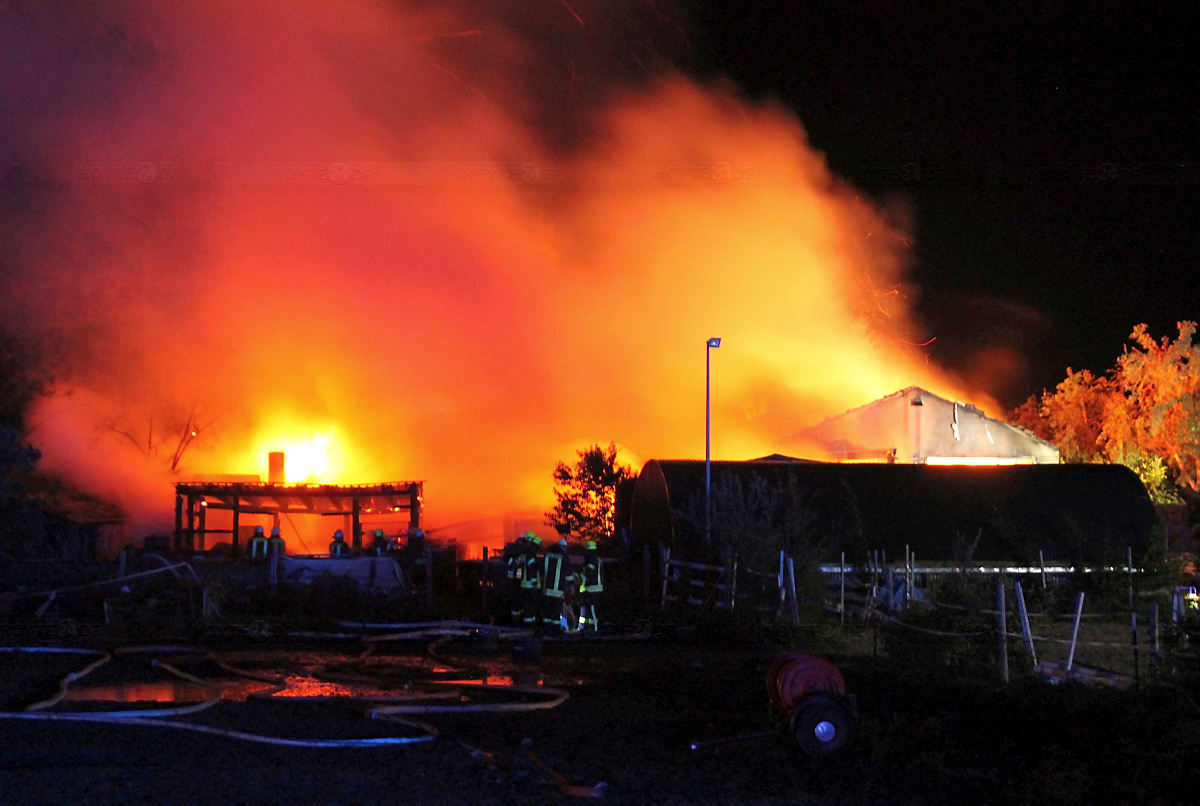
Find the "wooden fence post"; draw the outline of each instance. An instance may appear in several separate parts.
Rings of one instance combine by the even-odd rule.
[[[1134,676],[1135,690],[1140,688],[1138,647],[1138,617],[1136,611],[1131,613],[1131,641],[1133,653],[1134,667]]]
[[[777,583],[778,588],[777,619],[782,619],[784,607],[787,599],[785,552],[781,549],[780,556]]]
[[[998,641],[999,669],[1002,682],[1009,683],[1009,670],[1007,648],[1006,612],[1005,597],[1005,585],[1003,575],[999,575],[997,582]]]
[[[1157,603],[1150,604],[1150,625],[1152,636],[1152,646],[1150,662],[1150,673],[1152,678],[1156,678],[1158,673],[1159,663],[1159,629],[1158,608]]]
[[[1084,592],[1081,591],[1078,596],[1076,613],[1073,626],[1072,635],[1066,669],[1067,673],[1072,669],[1073,662],[1077,641],[1078,632],[1081,618],[1084,601]]]
[[[788,573],[788,590],[791,600],[791,611],[793,623],[799,626],[799,612],[796,587],[794,561],[790,555],[787,559]]]
[[[885,566],[884,576],[887,600],[886,601],[886,608],[889,615],[893,614],[894,610],[894,578],[892,566]]]
[[[735,605],[736,593],[736,572],[737,568],[732,547],[726,548],[726,556],[724,578],[725,576],[724,605],[727,612],[732,612]]]
[[[916,569],[915,552],[910,552],[910,572],[909,589],[916,589]]]
[[[910,595],[910,584],[909,580],[910,572],[910,552],[909,547],[906,543],[905,550],[904,583],[905,587],[903,602],[903,609],[907,611]]]
[[[1128,586],[1128,602],[1130,611],[1135,611],[1134,594],[1134,588],[1131,546],[1127,546],[1127,564]]]
[[[1022,587],[1018,579],[1014,584],[1022,630],[1022,636],[1026,651],[1030,658],[1033,665],[1036,667],[1037,663],[1036,653],[1029,624],[1027,609]]]
[[[840,619],[840,623],[844,626],[845,618],[845,552],[841,552],[839,569],[840,575],[840,595],[838,608]]]

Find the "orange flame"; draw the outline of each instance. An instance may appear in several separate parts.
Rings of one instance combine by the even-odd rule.
[[[785,438],[823,417],[915,383],[955,399],[972,399],[914,347],[926,338],[909,314],[908,235],[829,171],[793,116],[774,104],[748,104],[731,87],[706,87],[674,74],[598,105],[576,149],[564,154],[524,121],[522,104],[507,106],[446,77],[422,38],[430,20],[417,12],[361,2],[354,13],[311,2],[280,16],[243,3],[145,4],[122,23],[132,54],[123,97],[24,126],[48,126],[60,151],[94,166],[105,194],[68,184],[52,213],[22,230],[27,282],[12,286],[34,337],[71,346],[60,376],[75,394],[44,399],[34,417],[45,466],[124,503],[149,527],[171,523],[170,481],[200,473],[265,474],[268,451],[285,450],[290,481],[424,480],[432,517],[442,523],[549,507],[553,466],[583,445],[617,439],[638,457],[696,457],[704,451],[705,340],[724,338],[712,357],[713,453],[723,460],[776,452]],[[483,68],[538,97],[524,66],[535,57],[496,29],[456,19],[439,30],[488,30],[478,41]],[[191,409],[199,426],[177,476],[162,472],[164,448],[133,450],[149,424],[166,433]],[[60,232],[84,233],[103,250],[64,245]],[[156,162],[122,173],[130,153]],[[112,19],[80,24],[101,37]]]

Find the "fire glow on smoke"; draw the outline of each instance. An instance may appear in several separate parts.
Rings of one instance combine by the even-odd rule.
[[[266,453],[286,450],[289,480],[349,483],[424,478],[432,517],[445,521],[548,506],[553,465],[587,443],[617,440],[637,457],[700,457],[704,449],[705,339],[724,337],[713,358],[713,448],[719,459],[771,454],[804,425],[911,384],[969,399],[914,346],[927,338],[909,315],[908,238],[899,223],[832,176],[795,118],[777,105],[747,103],[732,86],[704,86],[668,69],[636,84],[596,81],[571,137],[563,137],[543,83],[564,81],[562,65],[481,11],[374,3],[205,3],[76,5],[56,16],[0,11],[0,55],[2,96],[27,100],[3,126],[6,159],[60,180],[5,188],[15,263],[3,277],[6,315],[51,356],[60,393],[43,400],[32,418],[44,466],[123,503],[146,526],[170,523],[170,481],[206,473],[266,474]],[[182,424],[190,411],[200,428],[174,476],[162,469],[171,444],[152,449],[153,436]],[[581,19],[599,10],[576,4]]]

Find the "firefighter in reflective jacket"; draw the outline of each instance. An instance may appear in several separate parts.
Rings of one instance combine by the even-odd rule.
[[[392,546],[383,529],[375,529],[373,532],[372,552],[377,556],[384,556],[392,553]]]
[[[282,556],[286,554],[286,545],[281,535],[279,527],[274,527],[267,541],[267,553],[271,556]]]
[[[523,611],[522,623],[527,627],[535,627],[537,623],[537,615],[539,599],[541,592],[541,573],[540,560],[538,553],[541,543],[540,538],[530,532],[525,534],[526,542],[521,561],[521,571],[520,586],[522,595]]]
[[[249,556],[252,558],[266,557],[268,549],[268,542],[261,525],[257,525],[249,542]]]
[[[522,623],[522,603],[520,590],[523,573],[524,553],[530,532],[517,537],[515,541],[506,544],[504,550],[504,558],[506,571],[507,587],[505,597],[509,603],[511,622],[515,627]]]
[[[351,552],[350,547],[345,541],[343,533],[341,529],[334,531],[333,539],[329,547],[329,555],[332,557],[349,557]]]
[[[580,574],[580,582],[579,589],[581,596],[579,627],[580,631],[589,630],[598,632],[598,619],[596,609],[596,605],[603,588],[601,560],[597,550],[596,543],[592,540],[587,540],[585,544],[585,550],[583,564]]]
[[[556,626],[563,631],[569,630],[563,610],[564,595],[568,585],[573,578],[567,553],[567,542],[565,537],[546,549],[542,565],[542,584],[543,594],[541,622],[545,629],[552,629]]]

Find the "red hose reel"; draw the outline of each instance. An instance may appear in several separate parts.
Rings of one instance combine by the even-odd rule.
[[[815,759],[837,754],[849,744],[855,732],[857,716],[854,698],[847,694],[844,678],[836,665],[824,658],[802,652],[792,652],[779,656],[770,666],[766,681],[773,712],[787,718],[791,732],[802,750]]]

